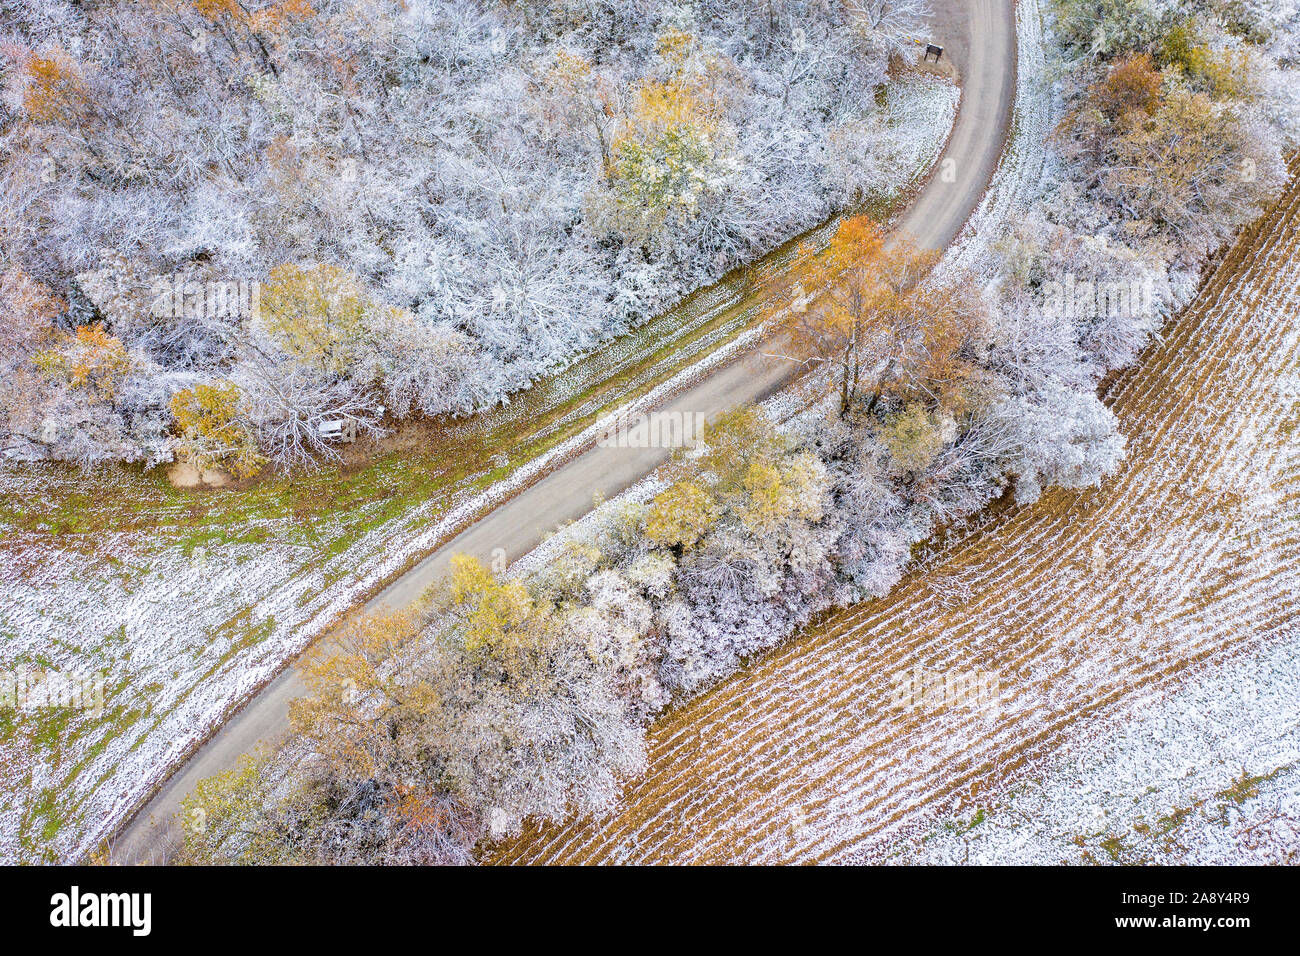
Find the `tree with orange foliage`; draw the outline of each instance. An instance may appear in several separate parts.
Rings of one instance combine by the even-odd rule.
[[[1163,81],[1149,54],[1145,53],[1124,58],[1112,68],[1097,90],[1094,102],[1104,115],[1113,120],[1119,120],[1130,116],[1151,115],[1158,105]]]
[[[308,694],[291,702],[290,718],[295,731],[302,735],[340,777],[399,779],[412,775],[422,741],[401,729],[414,729],[439,704],[431,686],[413,671],[413,645],[419,634],[419,621],[411,612],[359,616],[346,623],[332,648],[309,659],[303,671]]]
[[[86,393],[92,401],[112,402],[120,382],[131,368],[132,362],[121,340],[107,332],[101,322],[79,326],[72,333],[60,332],[55,334],[52,347],[33,354],[32,361],[45,374],[67,384],[70,388]]]
[[[792,338],[803,362],[833,362],[838,368],[840,416],[847,416],[865,386],[871,392],[865,408],[869,414],[884,394],[919,388],[937,397],[936,386],[946,386],[955,373],[951,362],[964,341],[969,309],[952,309],[948,304],[949,290],[928,290],[921,284],[936,259],[935,253],[918,249],[906,239],[887,245],[879,228],[865,215],[843,220],[826,250],[818,255],[804,249],[793,272],[802,286],[821,290],[811,304],[786,296],[780,322]]]
[[[440,706],[438,695],[419,674],[417,644],[422,622],[413,614],[393,613],[354,618],[343,626],[331,648],[310,658],[304,671],[308,694],[291,702],[290,721],[296,733],[272,753],[200,782],[183,803],[180,823],[185,837],[180,859],[188,863],[307,864],[464,864],[480,832],[478,817],[440,783],[428,763],[439,742],[427,733],[428,721]]]
[[[779,318],[785,331],[790,335],[803,363],[836,362],[840,368],[840,415],[846,415],[856,394],[865,348],[867,326],[874,302],[881,292],[873,266],[883,251],[883,234],[864,216],[842,221],[824,253],[819,254],[807,246],[800,247],[790,274],[796,280],[788,294],[774,294],[771,298],[785,307]],[[806,301],[804,289],[810,287],[821,290],[811,305]]]
[[[13,442],[4,449],[24,457],[50,457],[88,467],[112,457],[156,463],[168,458],[168,442],[161,414],[152,410],[131,422],[133,397],[123,387],[129,377],[140,371],[141,355],[130,350],[99,321],[66,330],[48,325],[50,311],[59,308],[46,295],[28,291],[37,296],[36,315],[27,315],[26,341],[0,360],[0,424]]]
[[[1103,79],[1092,86],[1085,101],[1061,121],[1056,133],[1057,139],[1085,152],[1093,162],[1100,162],[1108,149],[1110,139],[1145,123],[1159,106],[1163,80],[1150,55],[1144,53],[1127,57],[1115,64]]]
[[[1145,53],[1126,56],[1083,90],[1055,134],[1064,157],[1077,163],[1079,178],[1125,221],[1125,229],[1132,235],[1165,234],[1182,248],[1203,255],[1230,235],[1234,225],[1251,220],[1286,176],[1276,145],[1259,132],[1258,112],[1250,108],[1257,95],[1256,62],[1245,50],[1213,52],[1186,24],[1168,32],[1155,57]]]
[[[24,108],[35,122],[74,125],[80,121],[91,105],[89,84],[75,61],[60,49],[45,56],[32,56],[27,64],[29,83],[23,98]]]
[[[909,277],[890,287],[886,298],[878,308],[885,319],[878,352],[888,363],[877,380],[871,406],[882,396],[903,403],[919,403],[928,410],[957,414],[967,411],[972,395],[972,385],[979,375],[972,348],[985,328],[986,318],[983,302],[972,289],[955,283],[915,282]]]
[[[0,274],[0,368],[9,373],[12,369],[11,363],[25,359],[51,331],[51,322],[64,308],[64,302],[52,294],[48,287],[32,279],[18,268],[10,268]]]

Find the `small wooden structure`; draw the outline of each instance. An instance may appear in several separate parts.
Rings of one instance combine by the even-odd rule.
[[[928,60],[928,57],[933,54],[935,57],[935,62],[938,63],[941,57],[943,50],[942,46],[931,44],[927,44],[923,61]]]

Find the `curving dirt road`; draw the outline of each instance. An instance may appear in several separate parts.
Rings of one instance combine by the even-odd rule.
[[[1107,398],[1130,442],[1126,464],[1099,489],[1082,493],[1053,490],[1031,507],[1004,507],[944,545],[887,597],[836,613],[724,684],[669,714],[652,729],[649,772],[630,786],[612,817],[532,830],[489,855],[501,863],[905,861],[933,828],[977,819],[976,809],[1032,778],[1053,754],[1068,754],[1111,720],[1130,716],[1234,656],[1262,652],[1295,631],[1300,594],[1300,278],[1300,161],[1288,191],[1264,219],[1240,238],[1196,300],[1110,389]],[[991,674],[997,689],[983,700],[962,699],[942,677]],[[950,688],[919,704],[901,693],[918,674],[927,689]],[[1240,706],[1257,706],[1244,686]]]
[[[953,131],[936,168],[941,172],[927,182],[898,224],[922,246],[939,249],[948,245],[974,210],[998,163],[1010,115],[1015,87],[1014,0],[941,0],[931,34],[962,73],[962,99]],[[514,557],[533,549],[554,527],[589,512],[596,492],[608,498],[629,487],[664,461],[668,452],[662,449],[593,448],[561,467],[472,526],[393,583],[371,602],[371,608],[404,606],[418,597],[443,574],[453,553],[467,553],[488,562],[497,548]],[[182,800],[200,779],[229,768],[264,740],[274,739],[287,728],[288,702],[303,691],[296,667],[291,665],[244,706],[178,771],[110,844],[115,863],[164,862],[175,839],[172,820]],[[754,351],[711,374],[664,405],[663,410],[712,414],[769,396],[791,377],[790,365]]]

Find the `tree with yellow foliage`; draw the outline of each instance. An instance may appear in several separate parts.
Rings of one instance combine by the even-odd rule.
[[[282,865],[313,862],[299,854],[304,834],[289,826],[289,820],[276,818],[277,803],[272,796],[266,761],[245,756],[236,767],[199,781],[182,800],[175,822],[181,836],[177,862],[189,865],[209,866],[236,863],[248,865]]]
[[[226,469],[239,477],[249,477],[257,473],[267,460],[260,452],[255,437],[243,421],[239,387],[231,381],[214,385],[201,384],[182,390],[173,396],[170,405],[181,439],[180,451],[192,464],[201,469],[217,467]]]
[[[684,476],[675,481],[655,498],[646,519],[646,533],[651,541],[661,546],[679,549],[693,548],[714,525],[720,515],[717,501],[714,495],[699,482]]]
[[[888,418],[878,429],[879,437],[889,452],[895,467],[902,473],[911,474],[922,471],[934,460],[945,444],[944,430],[938,416],[928,410],[920,402],[912,402]]]
[[[892,288],[884,307],[889,326],[880,348],[888,363],[885,371],[877,380],[868,408],[884,397],[900,403],[919,402],[929,411],[962,415],[983,398],[983,375],[976,357],[977,345],[983,339],[987,318],[984,304],[977,291],[954,282],[941,284],[928,282],[902,289]]]
[[[669,486],[654,498],[646,515],[646,535],[653,544],[683,552],[698,548],[716,528],[729,518],[748,534],[760,538],[792,520],[818,521],[824,508],[825,473],[807,453],[791,453],[772,424],[759,409],[744,405],[725,414],[704,429],[702,455],[678,454],[668,466]]]
[[[656,40],[661,69],[634,86],[629,107],[612,144],[609,182],[613,192],[616,228],[633,241],[647,242],[661,239],[665,233],[680,230],[700,214],[707,200],[720,192],[732,165],[729,125],[727,121],[727,91],[733,82],[734,64],[719,54],[705,54],[696,35],[670,26]]]
[[[411,613],[355,617],[344,624],[331,647],[310,657],[303,671],[308,693],[290,703],[290,722],[296,734],[274,752],[243,761],[239,767],[201,781],[183,802],[177,823],[183,834],[182,863],[312,864],[385,863],[426,864],[465,863],[480,831],[475,817],[431,772],[428,753],[439,745],[428,723],[440,707],[440,698],[419,674],[421,621]]]
[[[559,617],[515,579],[500,580],[474,558],[457,555],[447,578],[430,592],[423,607],[412,614],[368,616],[351,622],[334,652],[310,664],[307,679],[311,695],[292,706],[293,723],[339,778],[376,780],[393,794],[392,807],[413,815],[438,794],[449,795],[489,825],[515,828],[528,813],[559,820],[570,805],[593,807],[613,797],[619,777],[642,760],[641,736],[614,697],[612,688],[579,643],[570,640]]]
[[[343,375],[359,362],[368,331],[367,319],[378,308],[366,294],[354,276],[339,267],[323,263],[309,267],[286,263],[272,270],[260,295],[259,320],[274,340],[297,361],[328,375]]]
[[[439,603],[439,609],[447,617],[452,631],[469,654],[484,654],[497,661],[507,662],[536,646],[545,639],[540,627],[540,614],[523,584],[516,580],[501,581],[479,561],[466,555],[456,555],[452,557],[450,579]]]
[[[693,90],[679,82],[646,81],[636,91],[629,123],[613,145],[613,179],[628,233],[641,237],[655,236],[665,225],[678,224],[694,217],[712,184],[720,157],[717,138],[717,119]]]
[[[1230,105],[1216,102],[1210,94],[1174,88],[1148,120],[1115,138],[1096,175],[1102,191],[1132,218],[1161,225],[1188,247],[1206,252],[1230,232],[1231,224],[1247,221],[1259,213],[1272,187],[1281,181],[1282,173],[1269,159],[1256,135],[1243,125]]]

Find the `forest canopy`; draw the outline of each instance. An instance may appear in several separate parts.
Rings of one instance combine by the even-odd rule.
[[[891,193],[915,173],[877,99],[899,31],[914,21],[921,2],[782,0],[757,11],[745,0],[717,0],[681,6],[626,0],[518,4],[497,0],[145,0],[133,3],[0,0],[0,145],[3,378],[0,421],[6,455],[92,464],[107,460],[165,463],[177,455],[244,475],[265,464],[298,465],[334,455],[320,425],[343,420],[363,435],[409,415],[461,415],[496,402],[671,305],[684,295],[858,201]],[[216,442],[179,414],[202,394],[223,396]],[[111,363],[86,380],[60,371],[82,360]]]

